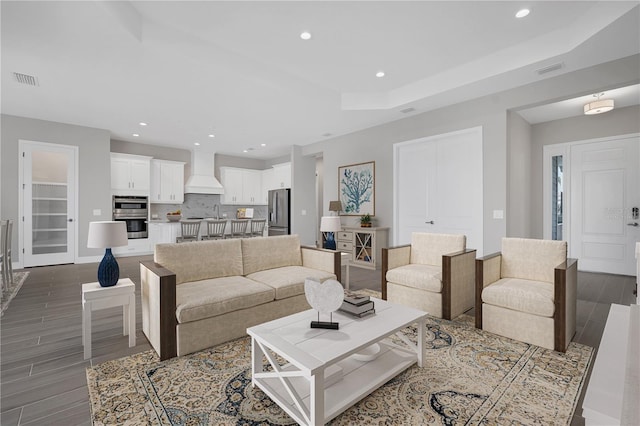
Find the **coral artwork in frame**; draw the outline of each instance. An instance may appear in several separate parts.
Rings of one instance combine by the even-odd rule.
[[[341,215],[354,216],[361,216],[368,213],[371,217],[375,215],[375,162],[367,162],[338,167],[338,173],[339,197],[343,207]]]

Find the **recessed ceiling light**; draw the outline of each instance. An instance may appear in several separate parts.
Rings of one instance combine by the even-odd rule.
[[[147,126],[147,123],[145,122],[140,122],[139,125],[142,126]]]
[[[199,142],[195,142],[194,145],[196,146],[200,146],[200,143]]]
[[[529,16],[530,10],[525,8],[520,10],[515,14],[516,19],[517,18],[522,18],[527,16],[528,14]]]
[[[380,78],[385,76],[385,73],[383,71],[379,71],[376,73],[376,77]]]
[[[244,148],[243,153],[247,153],[248,151],[249,150],[245,149]]]
[[[300,38],[304,40],[309,40],[311,37],[311,33],[307,31],[305,31],[300,34]]]
[[[139,134],[135,133],[133,133],[132,136],[137,137],[139,137]]]
[[[265,147],[266,145],[267,144],[263,143],[262,142],[261,147]]]
[[[209,134],[208,136],[209,138],[213,138],[216,136],[213,134]]]

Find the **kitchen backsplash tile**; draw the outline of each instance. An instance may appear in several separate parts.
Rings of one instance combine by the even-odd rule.
[[[223,217],[224,213],[228,219],[234,219],[238,208],[245,207],[253,208],[254,212],[254,218],[267,218],[267,206],[261,205],[257,206],[225,205],[220,204],[220,195],[208,194],[184,194],[185,199],[183,205],[169,204],[150,204],[152,219],[156,214],[158,219],[164,219],[167,213],[181,209],[183,218],[194,217],[212,217],[216,216],[215,207],[217,204],[219,211],[219,216]]]

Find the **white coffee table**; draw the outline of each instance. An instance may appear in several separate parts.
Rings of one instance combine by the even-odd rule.
[[[424,341],[426,313],[415,309],[397,305],[374,298],[376,314],[362,318],[355,318],[339,312],[333,313],[333,320],[340,323],[340,330],[310,329],[310,322],[317,319],[317,311],[309,310],[246,329],[252,340],[252,383],[260,388],[298,423],[304,425],[321,425],[329,421],[416,362],[422,367],[424,356]],[[359,360],[355,354],[377,342],[381,348],[378,357],[369,361]],[[414,323],[418,325],[418,343],[413,345],[400,330]],[[395,333],[407,344],[408,348],[394,344],[388,339],[382,340]],[[274,371],[265,371],[263,367],[263,356],[271,365]],[[277,361],[274,352],[289,362],[281,366]]]

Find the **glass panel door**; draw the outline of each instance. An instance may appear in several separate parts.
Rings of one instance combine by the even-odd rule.
[[[23,232],[24,244],[24,266],[35,266],[66,263],[73,262],[75,233],[74,214],[75,199],[74,195],[75,177],[75,148],[50,144],[24,143],[23,196],[24,228]]]
[[[551,194],[552,198],[551,202],[552,214],[551,220],[552,224],[552,240],[563,240],[563,212],[564,208],[563,177],[563,155],[552,156],[552,180],[551,178],[552,188]]]

